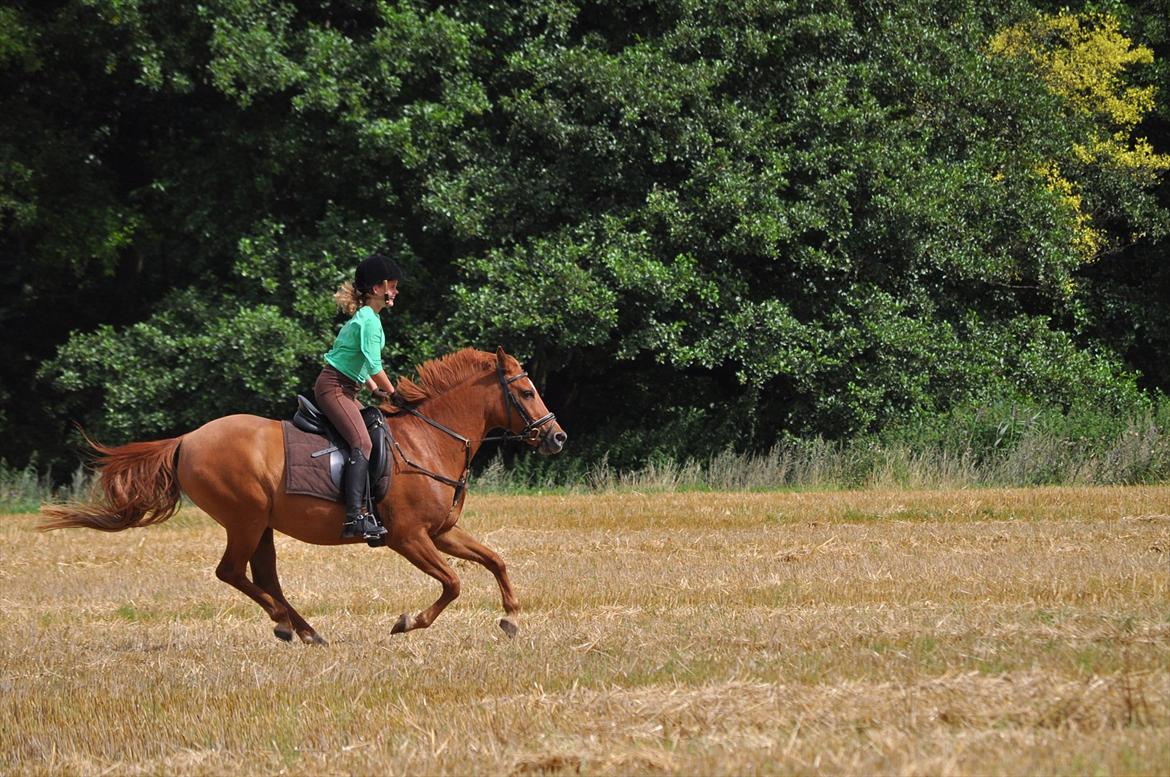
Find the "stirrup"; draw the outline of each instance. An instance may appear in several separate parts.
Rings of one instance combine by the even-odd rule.
[[[369,547],[384,547],[387,543],[387,539],[388,531],[376,514],[367,512],[362,520],[364,532],[363,537]]]
[[[358,538],[366,539],[379,538],[385,535],[387,531],[377,520],[374,516],[368,513],[364,513],[358,516],[352,517],[348,516],[343,525],[341,535],[343,539]]]
[[[388,531],[382,524],[374,514],[366,513],[361,520],[363,536],[366,540],[378,539],[386,535]]]
[[[389,532],[376,517],[368,512],[360,516],[346,520],[343,525],[342,538],[362,538],[368,540],[381,539]]]

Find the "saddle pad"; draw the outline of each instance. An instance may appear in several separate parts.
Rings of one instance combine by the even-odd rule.
[[[340,486],[332,481],[330,469],[330,455],[326,454],[313,458],[311,454],[331,447],[331,443],[324,437],[305,432],[286,420],[281,422],[284,438],[285,466],[285,489],[287,493],[308,495],[341,502]]]

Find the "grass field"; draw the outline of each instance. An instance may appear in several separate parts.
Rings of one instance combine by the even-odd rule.
[[[919,492],[612,494],[585,496],[471,496],[462,524],[502,553],[525,608],[519,637],[510,641],[494,624],[501,613],[496,585],[487,571],[457,561],[464,594],[429,630],[390,636],[399,612],[420,610],[437,596],[438,586],[389,550],[318,548],[277,537],[285,594],[332,644],[322,649],[276,641],[261,608],[212,576],[223,547],[223,530],[192,508],[162,526],[110,535],[86,531],[34,534],[35,515],[0,517],[0,773],[282,774],[809,774],[1167,774],[1170,759],[1170,487]]]

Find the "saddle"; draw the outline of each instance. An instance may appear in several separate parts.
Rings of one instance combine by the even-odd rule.
[[[343,469],[349,453],[349,446],[321,411],[305,396],[297,395],[298,406],[290,425],[303,432],[322,438],[324,446],[309,453],[310,462],[297,462],[296,466],[327,466],[333,489],[329,495],[320,493],[320,489],[305,491],[294,491],[290,480],[288,489],[290,493],[305,493],[340,500]],[[372,444],[369,473],[371,485],[370,494],[372,502],[376,504],[383,499],[389,489],[391,456],[389,447],[390,437],[383,414],[377,407],[362,408],[361,414],[371,437]],[[289,442],[289,430],[286,429],[286,446]],[[294,471],[290,460],[290,479]],[[327,456],[327,461],[319,461]]]

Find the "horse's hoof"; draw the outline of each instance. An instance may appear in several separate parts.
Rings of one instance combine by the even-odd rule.
[[[278,624],[273,631],[274,635],[280,640],[288,642],[292,640],[293,633],[289,628]]]
[[[328,642],[318,634],[315,632],[310,632],[299,635],[303,643],[311,645],[323,646],[327,646]]]
[[[509,638],[513,638],[519,633],[519,625],[509,616],[505,616],[499,620],[499,626]]]
[[[392,628],[391,632],[392,634],[403,633],[411,629],[414,624],[414,619],[409,613],[403,613]]]

